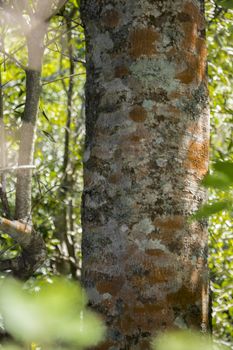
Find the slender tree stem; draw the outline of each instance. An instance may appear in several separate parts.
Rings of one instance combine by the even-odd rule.
[[[7,161],[6,162],[7,156],[5,133],[4,117],[3,106],[3,95],[2,82],[2,78],[1,65],[0,68],[0,168],[2,168],[6,167]],[[0,188],[0,196],[2,204],[3,210],[3,215],[8,217],[9,219],[10,217],[10,210],[7,195],[6,188],[7,182],[5,173],[1,173],[0,175],[1,179]]]

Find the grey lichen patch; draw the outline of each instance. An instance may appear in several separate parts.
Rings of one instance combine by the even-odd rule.
[[[131,90],[125,85],[124,84],[121,79],[117,78],[112,81],[104,83],[105,93],[101,100],[100,106],[105,112],[108,111],[112,112],[120,108],[117,106],[122,105],[122,102],[127,100],[131,100]]]
[[[171,182],[166,182],[164,186],[163,187],[163,193],[169,193],[167,194],[172,193],[173,187]]]
[[[148,234],[154,231],[155,228],[150,218],[147,218],[143,219],[133,226],[132,231],[133,232],[138,232]]]
[[[90,171],[86,170],[85,177],[86,180],[85,187],[86,190],[89,190],[96,186],[105,185],[106,183],[106,178],[102,175],[95,171]]]
[[[143,106],[146,110],[151,111],[155,104],[155,101],[151,100],[144,100],[143,102]]]
[[[130,120],[126,117],[128,113],[121,108],[118,110],[113,112],[105,113],[100,113],[99,117],[96,123],[96,127],[101,128],[103,128],[106,132],[106,129],[112,129],[121,126],[128,126],[132,124],[132,121]]]
[[[102,296],[104,300],[110,300],[112,297],[113,296],[109,293],[104,293]]]
[[[95,39],[95,43],[92,44],[95,45],[95,49],[93,52],[93,60],[96,66],[97,67],[101,67],[103,63],[102,54],[106,55],[106,51],[111,50],[113,47],[113,42],[111,38],[109,33],[107,31],[104,33],[100,33]]]
[[[160,240],[156,239],[142,239],[144,240],[139,239],[135,239],[135,242],[138,246],[139,250],[143,251],[152,250],[160,250],[161,252],[170,253],[167,247],[163,244],[162,244]]]
[[[145,13],[146,14],[151,14],[149,15],[154,17],[152,18],[158,18],[161,14],[161,13],[154,3],[152,5],[152,3],[148,1],[147,1],[142,0],[138,1],[138,6],[135,6],[134,12],[134,16],[135,16],[138,22],[142,21],[141,11],[142,5]]]
[[[90,157],[90,145],[86,147],[83,157],[83,161],[84,163],[88,161]]]
[[[197,120],[204,112],[207,116],[209,114],[208,107],[208,95],[207,88],[205,83],[201,83],[196,89],[193,89],[191,98],[183,97],[178,103],[177,101],[177,106],[183,111],[187,113],[190,117],[191,120]]]
[[[156,164],[159,165],[157,166],[161,168],[166,166],[167,162],[167,159],[163,158],[159,158],[156,160]]]
[[[88,287],[90,288],[86,288],[86,291],[89,299],[92,300],[93,303],[96,303],[101,302],[103,296],[99,293],[95,287]]]
[[[126,233],[129,229],[130,228],[126,225],[124,224],[120,227],[120,231],[123,233]]]
[[[87,208],[98,209],[105,204],[106,204],[106,200],[101,200],[101,199],[100,197],[98,202],[97,199],[93,196],[91,197],[90,195],[86,194],[85,199],[85,205]]]
[[[187,323],[186,322],[183,317],[179,316],[177,317],[176,318],[174,322],[174,326],[175,324],[178,328],[183,329],[188,329]]]
[[[176,72],[176,68],[175,64],[165,59],[161,58],[150,59],[148,58],[142,58],[131,65],[130,70],[131,68],[132,76],[134,77],[142,83],[147,89],[158,88],[162,88],[170,92],[174,91],[178,88],[179,84],[178,80],[175,79]]]

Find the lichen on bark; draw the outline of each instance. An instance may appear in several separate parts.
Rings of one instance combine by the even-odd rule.
[[[84,185],[82,218],[83,226],[83,264],[82,279],[90,298],[91,305],[104,315],[108,328],[107,341],[98,349],[149,349],[151,337],[161,330],[185,328],[209,329],[208,315],[207,227],[204,222],[190,223],[187,219],[202,203],[206,195],[199,183],[207,171],[208,163],[209,121],[206,73],[205,25],[202,1],[188,0],[142,1],[124,0],[112,1],[82,0],[81,12],[85,30],[87,50],[86,115],[86,149],[84,163]]]

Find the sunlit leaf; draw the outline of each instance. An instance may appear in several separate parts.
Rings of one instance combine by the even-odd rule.
[[[213,174],[209,174],[203,179],[202,183],[205,187],[209,188],[218,189],[225,189],[232,185],[233,183],[233,178],[231,179],[223,173],[216,172]]]
[[[47,121],[49,122],[49,119],[47,115],[44,110],[42,110],[42,114]]]
[[[165,333],[154,340],[153,343],[152,348],[158,350],[209,350],[213,350],[213,346],[210,337],[204,336],[200,334],[186,331],[176,331],[178,332]]]
[[[83,291],[77,284],[68,280],[60,279],[54,279],[51,283],[45,282],[36,285],[35,290],[23,289],[21,284],[13,280],[6,280],[1,283],[0,296],[0,311],[3,316],[5,328],[11,334],[18,340],[31,343],[34,342],[42,344],[53,344],[59,341],[64,343],[78,346],[82,348],[96,345],[103,337],[104,331],[104,327],[95,314],[86,309],[87,299]]]
[[[233,9],[233,0],[216,0],[216,4],[217,4],[222,7],[226,9]]]
[[[198,220],[203,218],[207,218],[212,215],[217,213],[223,210],[228,210],[232,207],[233,203],[233,202],[228,200],[223,200],[225,201],[220,201],[210,204],[206,204],[201,207],[192,217],[192,219],[194,219]]]
[[[213,168],[219,172],[223,173],[224,174],[230,178],[233,182],[233,162],[227,161],[219,161],[214,163]]]

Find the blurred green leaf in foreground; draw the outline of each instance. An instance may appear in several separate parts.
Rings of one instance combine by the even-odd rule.
[[[224,210],[228,211],[232,211],[233,205],[232,193],[233,185],[233,162],[227,161],[218,161],[213,164],[214,173],[208,175],[202,180],[202,185],[210,190],[215,190],[215,201],[208,200],[210,201],[204,205],[191,217],[198,220],[203,218],[207,218],[215,214]]]
[[[159,336],[153,341],[152,346],[152,350],[225,350],[224,346],[219,347],[218,345],[216,348],[212,341],[210,336],[204,335],[200,333],[189,331],[174,331],[172,332],[164,333]]]
[[[95,345],[100,342],[104,334],[104,327],[102,323],[93,312],[89,311],[86,307],[87,299],[82,289],[76,283],[63,279],[56,279],[38,284],[31,290],[25,288],[21,283],[11,279],[5,279],[1,281],[0,292],[0,312],[3,318],[5,329],[15,340],[24,345],[35,343],[39,344],[39,349],[45,350],[72,349],[80,350]],[[31,345],[30,349],[38,348]],[[9,346],[10,350],[16,348]],[[8,346],[3,349],[8,350]]]

